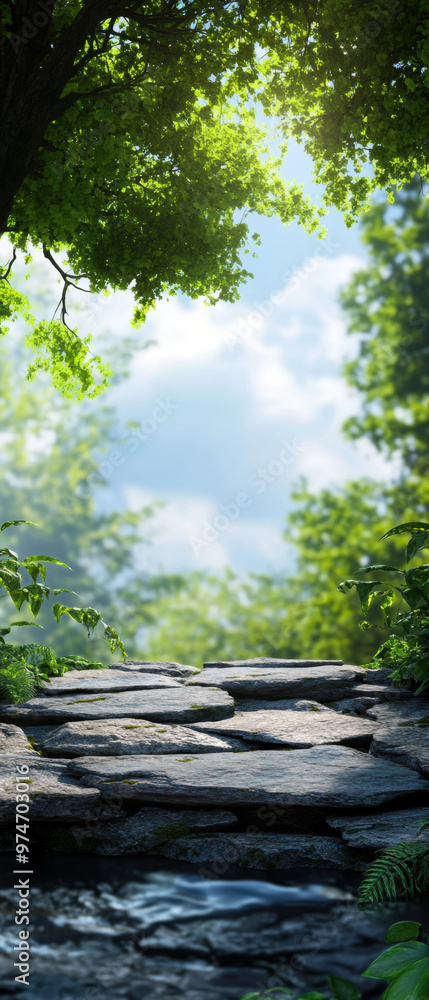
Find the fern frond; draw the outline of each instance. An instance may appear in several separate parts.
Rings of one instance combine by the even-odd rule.
[[[429,887],[429,842],[408,841],[394,846],[383,851],[382,855],[369,865],[358,891],[358,905],[362,906],[393,902],[407,895],[415,896],[426,891]]]

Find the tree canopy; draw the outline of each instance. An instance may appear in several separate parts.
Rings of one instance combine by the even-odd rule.
[[[426,139],[428,27],[426,3],[391,0],[386,5],[345,0],[286,3],[282,0],[214,0],[148,0],[144,4],[127,0],[18,0],[0,5],[0,233],[7,233],[14,251],[0,278],[2,333],[20,311],[30,324],[27,342],[37,355],[29,371],[50,370],[56,388],[66,395],[94,395],[106,385],[111,372],[99,356],[91,357],[88,340],[67,327],[67,290],[81,281],[91,290],[132,287],[136,302],[135,322],[141,322],[158,299],[167,293],[232,301],[238,297],[240,283],[250,275],[241,258],[259,238],[246,221],[246,214],[278,215],[284,224],[295,218],[310,232],[321,232],[321,209],[310,202],[299,183],[284,181],[279,170],[290,136],[302,142],[314,160],[316,179],[325,185],[324,205],[337,205],[351,225],[376,186],[402,185],[418,171],[426,177]],[[40,247],[59,272],[63,285],[58,319],[35,322],[26,298],[10,284],[16,250],[29,254],[32,246]],[[270,155],[257,115],[260,108],[281,129],[280,157]],[[374,177],[361,170],[372,163]]]

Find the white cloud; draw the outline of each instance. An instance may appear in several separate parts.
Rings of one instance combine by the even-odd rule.
[[[267,519],[258,520],[244,511],[234,520],[224,515],[226,505],[217,504],[208,496],[166,495],[162,498],[164,506],[157,511],[150,523],[151,547],[143,546],[140,554],[143,564],[150,562],[151,571],[160,570],[166,566],[171,570],[200,570],[216,572],[229,565],[247,564],[248,568],[261,563],[269,564],[274,568],[284,567],[288,547],[280,541],[278,527]],[[124,492],[127,507],[135,510],[152,502],[155,498],[148,491],[134,487],[127,487]]]

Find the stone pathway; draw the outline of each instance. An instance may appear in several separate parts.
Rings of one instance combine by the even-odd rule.
[[[103,670],[71,671],[47,685],[23,705],[0,704],[0,850],[11,850],[15,765],[20,760],[29,764],[31,834],[35,843],[57,851],[103,854],[158,854],[183,861],[263,869],[286,869],[299,866],[363,870],[380,847],[417,837],[422,822],[429,816],[429,701],[389,687],[385,670],[369,671],[334,660],[286,660],[260,658],[244,661],[207,663],[201,673],[191,666],[168,662],[123,661]]]

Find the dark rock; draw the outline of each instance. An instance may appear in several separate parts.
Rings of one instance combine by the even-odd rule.
[[[379,703],[381,699],[377,696],[373,697],[363,697],[352,697],[345,699],[330,703],[328,706],[341,714],[345,714],[359,716],[364,716],[368,709]]]
[[[149,722],[145,719],[125,718],[70,722],[49,732],[40,745],[44,755],[55,757],[73,757],[93,755],[110,756],[176,753],[203,753],[243,749],[248,749],[244,741],[218,737],[178,725],[172,726],[161,723]]]
[[[99,787],[128,798],[171,804],[237,806],[271,803],[286,807],[295,805],[331,808],[353,808],[376,806],[419,792],[428,795],[429,784],[408,769],[347,747],[335,746],[322,746],[303,750],[274,750],[178,756],[168,755],[115,758],[80,757],[68,763],[70,773],[79,776],[83,784]]]
[[[151,721],[178,723],[185,723],[208,719],[224,718],[233,714],[234,706],[233,700],[226,692],[219,690],[193,690],[180,684],[173,689],[169,688],[150,689],[146,691],[135,691],[80,697],[70,695],[61,697],[35,697],[20,705],[0,703],[0,720],[26,724],[40,724],[55,721],[59,723],[82,719],[126,718],[141,718]]]
[[[363,871],[366,863],[334,837],[298,836],[272,833],[256,834],[230,833],[219,833],[206,836],[184,836],[163,845],[159,850],[163,855],[178,860],[196,863],[208,862],[233,864],[241,867],[261,870],[286,869],[300,867],[317,867]]]
[[[322,702],[349,696],[351,687],[362,678],[362,670],[349,666],[338,667],[328,666],[308,667],[305,671],[301,668],[276,669],[265,666],[251,668],[243,666],[205,669],[196,677],[190,679],[187,683],[187,687],[216,687],[227,691],[235,697],[268,699],[307,698]]]
[[[128,855],[158,853],[160,846],[167,842],[191,834],[215,830],[223,830],[236,825],[237,817],[231,812],[224,810],[199,811],[195,810],[175,810],[152,807],[145,807],[131,817],[125,819],[99,823],[95,828],[66,827],[50,829],[46,826],[43,831],[43,842],[53,850],[70,853],[76,852],[93,853],[99,855]]]
[[[429,841],[429,827],[417,837],[418,830],[425,821],[429,821],[429,808],[422,807],[411,809],[404,809],[394,812],[390,811],[376,814],[330,816],[326,818],[329,825],[334,828],[341,831],[342,837],[351,847],[355,848],[375,850],[384,849],[409,840]]]
[[[58,677],[52,677],[49,683],[44,684],[43,693],[49,696],[67,695],[73,693],[81,694],[88,693],[117,692],[138,689],[179,688],[178,680],[160,673],[151,673],[147,675],[137,672],[121,670],[101,669],[90,669],[86,670],[71,670]]]
[[[363,746],[369,747],[376,723],[347,716],[327,710],[322,707],[314,706],[312,711],[301,712],[273,709],[265,711],[238,713],[232,718],[215,722],[204,722],[195,724],[194,728],[202,731],[240,737],[244,740],[279,744],[296,748],[327,744],[343,744],[356,747]]]
[[[19,794],[29,794],[29,820],[42,819],[69,821],[89,819],[96,814],[100,804],[100,791],[94,787],[86,787],[68,772],[63,761],[46,761],[35,755],[31,760],[28,754],[18,755],[3,755],[0,759],[0,824],[10,823],[15,818],[17,786],[19,783]],[[23,775],[17,773],[16,764],[28,764],[29,772]]]

